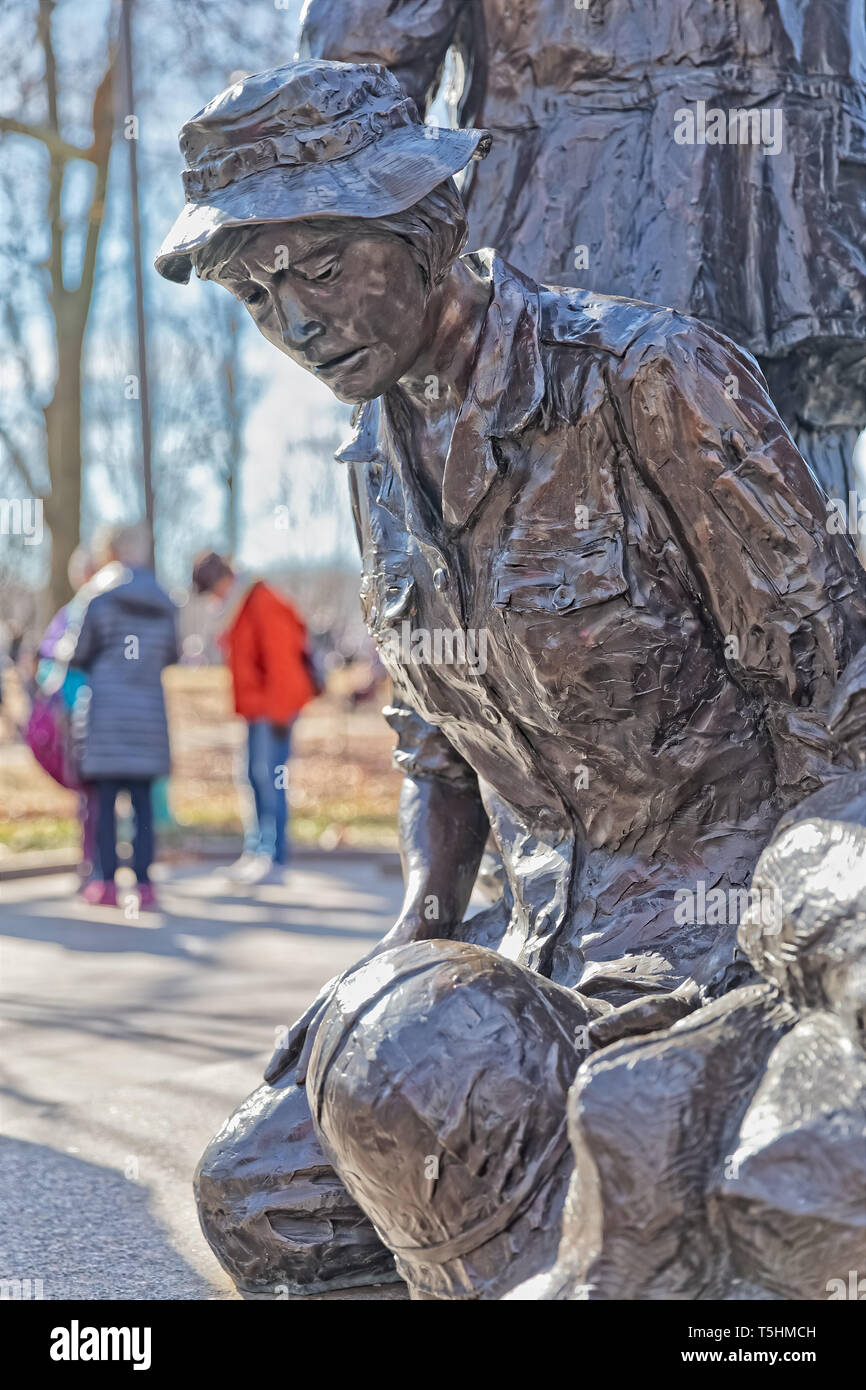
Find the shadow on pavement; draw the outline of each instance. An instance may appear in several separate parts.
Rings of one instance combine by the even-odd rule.
[[[41,1280],[44,1299],[208,1299],[222,1293],[194,1271],[172,1245],[151,1212],[149,1190],[116,1171],[42,1145],[4,1138],[0,1142],[0,1184],[5,1194],[0,1232],[0,1279]]]
[[[129,916],[122,908],[94,907],[76,898],[74,891],[7,901],[0,919],[0,937],[58,944],[69,950],[104,953],[130,952],[193,959],[206,968],[210,963],[205,946],[209,942],[216,944],[239,933],[262,928],[291,936],[358,939],[360,956],[367,943],[377,942],[396,918],[394,884],[365,884],[363,888],[331,875],[336,892],[319,906],[310,896],[290,887],[228,892],[218,878],[175,877],[157,886],[162,904],[157,912]],[[345,901],[355,895],[357,904]]]

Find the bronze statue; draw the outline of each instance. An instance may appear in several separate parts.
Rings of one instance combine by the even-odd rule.
[[[193,269],[236,293],[268,340],[359,407],[346,459],[363,563],[362,603],[393,683],[406,896],[399,920],[358,971],[359,1010],[351,1028],[345,1018],[353,981],[328,984],[272,1060],[265,1079],[318,1087],[314,1124],[324,1151],[405,1272],[405,1248],[427,1246],[417,1215],[424,1129],[439,1112],[427,1091],[431,1064],[447,1071],[454,1050],[428,1055],[430,1039],[451,1037],[451,986],[473,1024],[490,1015],[490,1095],[527,1102],[496,1036],[507,1024],[490,1001],[490,950],[512,961],[526,998],[555,984],[573,992],[587,1034],[604,1028],[604,1040],[669,1023],[752,976],[736,953],[736,914],[685,913],[682,898],[742,893],[781,813],[837,774],[838,747],[821,713],[839,674],[866,637],[866,581],[848,537],[827,529],[823,497],[771,403],[755,360],[717,332],[666,308],[537,284],[490,251],[460,257],[467,221],[451,175],[489,147],[484,131],[430,130],[390,73],[377,66],[308,61],[238,81],[183,128],[187,205],[156,259],[161,274],[184,283]],[[267,1216],[293,1202],[275,1176],[263,1177],[260,1142],[248,1128],[229,1165],[220,1141],[202,1159],[198,1189],[203,1228],[220,1256],[255,1199]],[[363,1063],[384,1033],[402,1046],[403,1078],[384,1108],[370,1107]],[[509,1278],[493,1278],[484,1252],[475,1271],[419,1278],[417,1297],[498,1297]],[[489,829],[504,860],[506,887],[497,905],[463,921]],[[296,1279],[297,1247],[271,1242],[249,1278],[262,1293]],[[431,1008],[408,1025],[415,999],[399,972],[421,941]],[[377,1153],[387,1147],[400,1157],[388,1223],[382,1216]],[[463,1247],[456,1187],[447,1186],[440,1243]],[[549,1229],[510,1271],[515,1283],[548,1264]],[[555,1211],[562,1172],[540,1167],[549,1212]],[[351,1241],[329,1279],[356,1282]],[[323,1072],[338,1045],[342,1085],[331,1090]],[[378,1137],[361,1151],[343,1143],[359,1125]],[[468,1231],[485,1200],[475,1187],[464,1215]],[[485,1172],[482,1146],[463,1167]],[[492,1240],[509,1240],[490,1210]],[[394,1052],[376,1061],[391,1076]]]
[[[763,980],[734,991],[665,1031],[605,1048],[581,1066],[569,1098],[569,1123],[576,1164],[566,1208],[560,1252],[553,1267],[510,1292],[513,1300],[698,1299],[863,1299],[866,1234],[866,688],[866,650],[853,661],[831,700],[827,722],[859,768],[823,787],[785,816],[754,870],[753,902],[740,927],[741,946]],[[778,909],[770,915],[759,909],[769,899]]]
[[[493,951],[458,941],[419,941],[389,950],[346,976],[336,990],[318,1029],[307,1080],[311,1109],[326,1148],[348,1188],[393,1253],[414,1300],[496,1299],[522,1278],[522,1271],[536,1272],[554,1259],[572,1164],[565,1113],[568,1090],[585,1049],[587,1024],[602,1011],[599,1005],[530,972]]]
[[[321,1294],[334,1287],[377,1285],[398,1281],[393,1258],[335,1174],[316,1137],[305,1092],[286,1075],[276,1085],[262,1084],[229,1118],[209,1145],[195,1178],[197,1198],[205,1219],[205,1230],[222,1263],[246,1298]]]
[[[848,498],[853,445],[866,420],[866,243],[864,239],[862,150],[866,144],[866,33],[862,0],[733,0],[730,4],[669,0],[662,6],[605,0],[309,0],[302,19],[299,56],[386,64],[424,112],[435,92],[449,46],[460,54],[463,79],[452,103],[458,124],[485,126],[494,136],[490,158],[469,174],[463,190],[471,225],[470,247],[490,246],[536,280],[644,299],[695,315],[755,353],[780,413],[830,496]]]

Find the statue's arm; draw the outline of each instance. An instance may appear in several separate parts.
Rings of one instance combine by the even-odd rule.
[[[400,916],[388,938],[392,941],[450,936],[463,919],[487,839],[489,823],[481,801],[475,773],[438,730],[405,705],[395,704],[385,710],[385,717],[399,735],[394,760],[404,776],[399,809],[400,844],[406,890]]]
[[[850,538],[828,525],[828,503],[775,410],[755,359],[725,338],[692,321],[679,319],[674,331],[651,333],[633,345],[620,379],[622,417],[637,469],[666,507],[671,530],[685,558],[689,576],[734,680],[763,703],[783,785],[804,796],[830,774],[835,750],[821,712],[839,676],[866,638],[866,580]]]
[[[406,891],[399,919],[377,946],[353,966],[353,970],[380,952],[409,941],[449,937],[464,917],[487,837],[488,821],[481,801],[474,772],[441,732],[404,704],[395,704],[383,712],[399,737],[394,759],[404,776],[399,815],[401,845]],[[318,1025],[340,977],[329,980],[276,1049],[265,1070],[265,1079],[274,1085],[294,1066],[296,1084],[303,1084]]]
[[[424,114],[430,90],[435,87],[445,55],[454,35],[456,25],[464,0],[396,0],[310,0],[303,17],[298,56],[350,62],[376,62],[389,67]]]

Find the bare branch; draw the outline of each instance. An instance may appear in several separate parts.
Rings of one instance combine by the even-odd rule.
[[[5,446],[10,460],[22,478],[29,491],[29,495],[35,498],[43,497],[43,491],[37,487],[25,459],[4,425],[0,421],[0,438]]]
[[[65,173],[65,161],[50,152],[47,203],[47,218],[50,229],[50,242],[48,264],[52,289],[51,295],[53,312],[56,320],[62,311],[65,293],[63,279],[64,241],[64,226],[61,214],[62,189]],[[54,0],[39,0],[37,29],[45,58],[45,90],[48,109],[49,127],[59,136],[57,69],[53,46],[52,23]]]
[[[37,29],[45,58],[45,86],[48,105],[49,124],[55,131],[59,131],[59,114],[57,68],[53,45],[52,22],[55,5],[55,0],[39,0]]]
[[[42,143],[47,149],[51,157],[59,161],[78,159],[93,162],[97,161],[93,145],[88,149],[82,148],[67,141],[56,131],[49,126],[27,123],[10,116],[0,116],[0,132],[27,136]]]

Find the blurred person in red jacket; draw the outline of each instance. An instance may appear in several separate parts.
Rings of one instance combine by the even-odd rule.
[[[247,776],[252,794],[242,855],[227,873],[233,881],[243,883],[281,883],[288,854],[286,792],[292,724],[303,707],[318,693],[309,655],[306,626],[290,602],[256,575],[236,574],[227,560],[212,551],[198,558],[193,569],[193,585],[198,593],[214,595],[223,604],[218,639],[232,676],[235,710],[246,720],[248,732]]]

